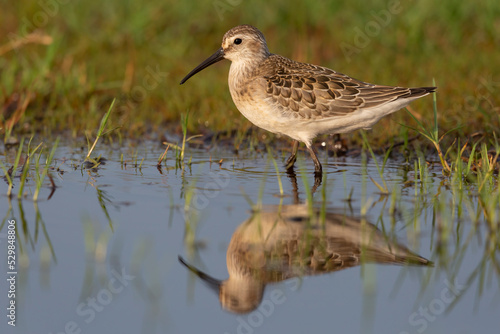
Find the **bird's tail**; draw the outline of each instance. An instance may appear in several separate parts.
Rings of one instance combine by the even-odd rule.
[[[410,96],[412,97],[416,97],[423,96],[436,91],[437,87],[419,87],[415,88],[410,88]]]

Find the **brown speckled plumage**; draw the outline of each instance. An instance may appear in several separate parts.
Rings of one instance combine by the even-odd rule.
[[[263,77],[266,81],[266,92],[270,95],[277,108],[284,113],[288,113],[295,117],[307,119],[321,119],[338,116],[343,116],[361,109],[375,107],[399,99],[423,96],[434,91],[435,87],[410,88],[376,85],[360,81],[343,74],[324,67],[294,61],[278,55],[273,54],[266,59],[252,75],[256,77]]]
[[[381,118],[406,106],[412,101],[435,91],[437,87],[423,87],[411,88],[377,85],[364,82],[327,68],[310,64],[297,62],[269,52],[264,35],[255,27],[248,25],[242,25],[231,29],[224,35],[221,48],[189,73],[181,82],[182,84],[199,71],[223,59],[232,60],[229,76],[229,87],[234,102],[241,113],[255,125],[271,132],[283,134],[294,139],[292,154],[286,164],[287,168],[292,168],[296,158],[297,148],[296,141],[304,142],[314,161],[316,175],[321,174],[323,168],[312,147],[312,140],[319,134],[346,133],[361,129],[369,129]]]

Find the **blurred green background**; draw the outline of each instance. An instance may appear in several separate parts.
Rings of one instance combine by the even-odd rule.
[[[114,97],[118,103],[109,120],[114,126],[121,125],[119,133],[125,136],[146,136],[161,133],[171,124],[177,124],[181,114],[190,111],[189,130],[197,132],[248,130],[252,125],[236,110],[227,88],[228,60],[201,72],[180,87],[179,81],[193,68],[219,48],[223,34],[234,26],[246,23],[258,27],[266,37],[270,51],[295,60],[322,65],[364,81],[386,85],[429,86],[436,80],[440,127],[445,130],[463,126],[457,133],[462,135],[498,133],[500,108],[500,3],[495,0],[485,0],[472,2],[453,0],[385,1],[262,1],[223,0],[209,1],[183,1],[119,0],[99,1],[45,0],[37,1],[19,0],[2,3],[0,21],[0,71],[1,135],[11,131],[13,135],[39,133],[47,135],[63,130],[75,138],[96,127]],[[382,121],[374,128],[372,137],[383,140],[400,134],[402,128],[394,122],[411,124],[412,120],[406,112],[402,111]],[[411,109],[424,121],[432,122],[432,98],[428,97],[412,103]]]

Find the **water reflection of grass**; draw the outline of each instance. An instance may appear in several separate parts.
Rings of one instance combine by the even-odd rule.
[[[410,215],[406,215],[407,231],[416,235],[415,240],[419,240],[418,236],[424,228],[428,229],[430,223],[430,248],[433,253],[433,259],[439,263],[433,275],[437,281],[442,280],[443,274],[452,282],[458,277],[467,277],[459,283],[466,285],[464,289],[451,304],[447,306],[449,311],[458,302],[468,289],[477,289],[478,299],[484,290],[485,284],[495,281],[500,285],[500,266],[498,255],[500,248],[500,235],[498,231],[500,222],[500,191],[498,185],[498,162],[491,163],[498,160],[498,149],[493,153],[487,154],[486,145],[482,145],[483,149],[477,154],[471,154],[468,160],[459,154],[450,166],[451,175],[447,177],[442,177],[440,182],[431,174],[436,174],[436,168],[429,166],[422,157],[416,162],[414,170],[414,181],[415,193]],[[466,252],[472,247],[477,247],[478,243],[483,245],[484,251],[482,255],[472,271],[465,273],[463,268],[471,266],[463,264]],[[403,206],[398,209],[406,211]],[[463,153],[463,149],[457,151]]]
[[[435,269],[429,270],[426,277],[419,277],[424,292],[432,288],[432,283],[440,284],[445,276],[452,283],[457,276],[466,289],[446,308],[451,310],[467,291],[474,291],[480,298],[491,284],[496,284],[500,275],[498,260],[500,238],[499,234],[500,198],[498,186],[498,144],[484,140],[471,143],[461,144],[457,142],[448,153],[451,174],[443,174],[441,162],[432,162],[433,157],[420,150],[414,154],[418,157],[408,165],[394,170],[391,166],[400,161],[388,159],[383,175],[390,195],[381,195],[377,192],[370,192],[365,184],[364,200],[353,198],[353,186],[345,181],[343,189],[340,174],[325,173],[319,188],[313,192],[312,177],[303,164],[298,172],[301,196],[320,208],[320,216],[333,204],[328,200],[334,190],[355,202],[355,207],[366,216],[375,217],[372,221],[382,232],[388,242],[393,241],[401,232],[406,233],[412,250],[423,249],[432,255],[432,260],[437,264]],[[199,223],[205,218],[202,210],[197,211],[193,201],[194,195],[206,176],[200,173],[194,178],[186,171],[175,175],[181,181],[183,188],[172,191],[182,191],[183,205],[181,209],[185,214],[185,246],[190,259],[197,258],[202,247],[198,230]],[[278,187],[272,165],[280,170],[279,162],[274,165],[273,156],[269,156],[267,161],[268,167],[259,169],[250,176],[262,182],[257,194],[246,194],[252,201],[263,205],[268,199],[265,187],[272,187],[275,192]],[[58,250],[53,249],[43,220],[37,217],[35,233],[19,224],[18,238],[24,248],[37,246],[37,235],[45,236],[54,260]],[[370,316],[369,299],[377,292],[372,289],[378,284],[376,272],[371,267],[364,267],[363,272],[366,301],[364,315]],[[11,163],[19,156],[17,168],[12,171],[14,185],[22,180],[23,164],[26,155],[34,150],[23,144],[23,152],[14,154]],[[361,177],[370,185],[370,173],[377,175],[379,171],[372,160],[367,159],[372,155],[367,146],[365,150]],[[96,197],[103,210],[113,204],[109,196],[96,187]],[[473,267],[463,262],[478,245],[481,249],[479,260]],[[36,159],[31,164],[27,175],[43,171],[45,159],[40,159],[40,165],[35,168]],[[141,149],[134,148],[127,155],[137,162]],[[430,242],[425,244],[421,242],[422,233],[430,233]],[[170,215],[176,210],[174,196],[170,196]],[[26,189],[36,186],[28,180],[33,177],[25,177]],[[222,169],[230,175],[244,170]],[[43,182],[42,189],[48,190],[52,186],[47,182]],[[351,201],[341,202],[347,212]],[[416,301],[417,306],[429,304],[422,299]],[[18,203],[26,203],[26,196],[22,196]],[[98,170],[84,170],[90,175]],[[102,242],[102,247],[107,247],[107,239]],[[375,154],[374,159],[382,159],[381,155]],[[399,173],[404,174],[406,178],[398,178]],[[280,197],[285,203],[289,197]],[[21,218],[29,222],[22,212]],[[88,291],[82,291],[82,295],[88,295]],[[12,165],[6,162],[5,169]],[[343,171],[344,177],[350,171]],[[45,147],[42,152],[50,152]],[[283,184],[285,195],[287,186]],[[111,219],[105,210],[106,218]],[[41,153],[40,147],[35,154]],[[283,178],[285,184],[289,179]]]
[[[26,218],[24,206],[24,201],[20,200],[17,201],[17,214],[16,216],[10,197],[8,201],[9,206],[7,211],[0,224],[0,231],[3,231],[7,221],[13,218],[16,222],[15,227],[17,244],[16,244],[19,249],[19,263],[22,265],[29,263],[27,251],[28,252],[27,246],[33,250],[40,241],[40,231],[42,231],[43,236],[50,251],[50,258],[44,262],[49,264],[52,259],[56,264],[57,262],[56,253],[52,244],[52,242],[41,213],[37,201],[33,201],[34,210],[35,214],[34,231],[32,231],[32,223]]]

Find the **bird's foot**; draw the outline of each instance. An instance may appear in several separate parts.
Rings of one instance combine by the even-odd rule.
[[[314,173],[315,180],[319,178],[321,181],[322,177],[322,168],[320,165],[318,169],[316,165],[316,167]]]
[[[285,163],[285,168],[288,170],[293,170],[294,165],[296,161],[296,155],[291,155],[287,160]]]

